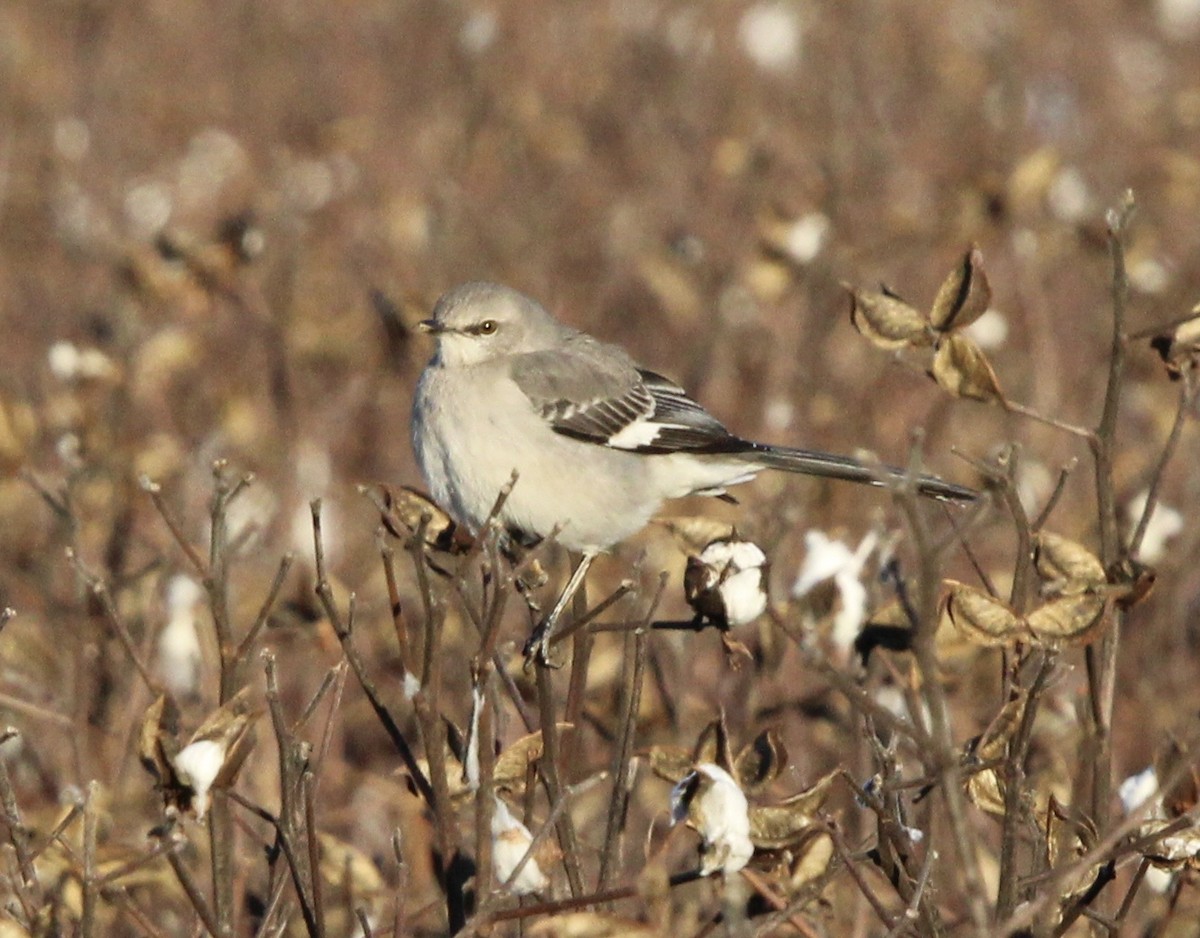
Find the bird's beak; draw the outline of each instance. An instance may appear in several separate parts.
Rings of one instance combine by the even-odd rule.
[[[418,322],[417,326],[420,331],[427,334],[437,335],[445,331],[445,327],[435,319],[429,319]]]

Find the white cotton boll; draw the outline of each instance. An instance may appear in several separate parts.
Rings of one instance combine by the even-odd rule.
[[[406,702],[411,702],[420,691],[422,686],[419,679],[411,672],[406,672],[403,677],[402,686],[402,693]]]
[[[799,575],[791,591],[794,598],[803,598],[821,583],[832,580],[838,592],[840,606],[833,620],[832,641],[839,650],[844,651],[852,647],[868,614],[868,593],[861,580],[866,563],[879,541],[875,532],[868,532],[853,552],[844,542],[831,539],[821,531],[815,529],[806,533],[806,556]]]
[[[1006,316],[994,309],[988,309],[979,318],[961,331],[970,338],[985,351],[998,349],[1004,345],[1009,333],[1009,326]]]
[[[744,867],[752,856],[754,848],[750,838],[749,807],[745,795],[729,773],[713,763],[701,763],[673,789],[671,796],[672,818],[676,822],[686,816],[689,823],[703,838],[701,873],[706,876],[719,871],[727,874],[736,872]]]
[[[111,358],[99,349],[92,347],[79,347],[68,341],[59,341],[52,344],[47,352],[47,362],[52,374],[59,380],[65,382],[108,380],[118,375],[118,368]]]
[[[1127,815],[1158,794],[1159,788],[1155,767],[1151,766],[1138,773],[1123,780],[1118,789],[1118,796]]]
[[[1142,293],[1151,294],[1159,294],[1166,290],[1170,284],[1171,278],[1170,272],[1166,265],[1157,258],[1145,257],[1130,262],[1128,269],[1128,276],[1131,286]]]
[[[51,372],[58,380],[66,382],[74,379],[78,371],[79,351],[73,343],[66,341],[59,341],[51,345],[47,353],[47,360]]]
[[[197,608],[205,596],[202,588],[188,576],[179,575],[170,580],[167,594],[168,622],[157,640],[155,668],[166,689],[177,696],[186,697],[194,695],[198,689],[202,664],[202,649],[197,628]]]
[[[495,798],[491,825],[492,839],[492,863],[497,886],[506,883],[532,843],[532,836],[528,828],[513,815],[502,800]],[[543,891],[549,886],[549,880],[541,870],[535,858],[531,857],[509,889],[512,894],[522,896]]]
[[[1047,199],[1051,212],[1061,221],[1072,224],[1077,224],[1085,220],[1092,211],[1092,196],[1083,175],[1076,168],[1067,166],[1060,170],[1052,181],[1047,191]]]
[[[1166,893],[1171,887],[1174,881],[1175,872],[1151,865],[1146,871],[1143,881],[1146,887],[1158,894]]]
[[[1137,553],[1138,559],[1151,564],[1158,563],[1165,556],[1169,543],[1183,530],[1184,520],[1180,512],[1158,500],[1156,503]],[[1128,536],[1132,536],[1145,510],[1149,495],[1148,490],[1144,490],[1129,501],[1126,510]]]
[[[226,752],[225,747],[215,740],[198,740],[183,748],[171,762],[180,781],[193,791],[192,807],[198,820],[202,820],[206,813],[209,801],[209,792],[224,763]]]
[[[757,545],[749,541],[725,538],[711,541],[698,556],[689,558],[685,575],[685,597],[697,614],[724,626],[738,626],[752,621],[764,612],[767,606],[765,583],[766,555]]]
[[[814,529],[805,533],[806,555],[798,577],[793,586],[792,591],[793,598],[801,598],[809,593],[820,583],[832,578],[842,569],[853,561],[853,552],[842,542],[831,539],[822,531]]]
[[[745,12],[738,23],[738,39],[744,53],[759,67],[769,71],[781,71],[796,63],[799,58],[801,41],[801,24],[793,6],[775,2],[763,2],[750,7]]]
[[[789,225],[784,233],[780,246],[788,256],[800,264],[807,264],[814,260],[822,250],[827,240],[831,225],[830,220],[821,212],[812,212],[797,219]]]

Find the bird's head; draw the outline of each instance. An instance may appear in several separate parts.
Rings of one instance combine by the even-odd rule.
[[[421,330],[434,336],[438,344],[437,357],[442,365],[448,367],[466,367],[507,355],[538,351],[553,347],[569,329],[558,322],[537,302],[509,287],[487,282],[471,282],[450,290],[437,301],[430,318],[419,323]]]

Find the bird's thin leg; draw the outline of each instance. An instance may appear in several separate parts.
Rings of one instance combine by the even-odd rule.
[[[548,657],[550,640],[559,619],[581,587],[592,563],[597,555],[593,552],[586,552],[582,556],[578,564],[573,571],[564,589],[549,612],[534,629],[524,647],[524,651],[527,663],[536,659],[539,663],[548,664]]]

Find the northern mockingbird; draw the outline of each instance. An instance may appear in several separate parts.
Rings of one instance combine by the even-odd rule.
[[[902,471],[841,456],[751,442],[733,434],[674,382],[640,366],[623,350],[560,323],[532,298],[500,285],[474,281],[444,293],[420,328],[436,337],[437,349],[418,382],[411,421],[415,455],[434,499],[471,530],[478,533],[515,469],[518,478],[496,520],[524,541],[556,533],[560,544],[583,555],[569,582],[526,649],[544,654],[547,639],[595,556],[640,530],[667,500],[694,494],[724,495],[726,487],[750,480],[765,467],[877,485],[905,478]],[[978,493],[928,475],[914,481],[922,495],[968,501]]]

